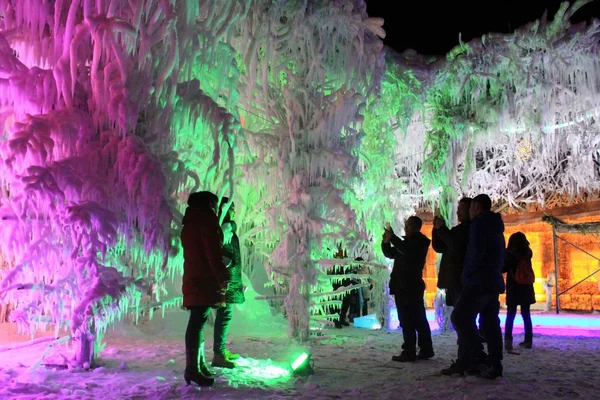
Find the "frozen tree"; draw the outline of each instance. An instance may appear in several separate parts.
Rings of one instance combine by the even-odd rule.
[[[284,311],[289,321],[291,335],[303,340],[308,338],[311,307],[318,308],[321,301],[331,300],[330,295],[317,294],[324,291],[318,283],[327,282],[326,273],[330,265],[319,260],[332,258],[339,243],[350,249],[367,240],[346,197],[357,171],[363,113],[368,96],[375,93],[383,72],[382,43],[375,34],[383,35],[381,22],[367,18],[365,2],[348,0],[332,2],[308,1],[265,1],[249,8],[237,34],[229,42],[240,55],[243,85],[240,93],[246,127],[245,132],[252,156],[241,168],[248,188],[246,200],[262,218],[254,221],[253,247],[269,255],[266,267],[284,301]]]
[[[378,95],[370,97],[365,114],[364,130],[365,134],[360,146],[360,178],[357,189],[357,195],[352,204],[359,214],[359,218],[369,233],[376,235],[379,241],[384,221],[394,221],[402,226],[404,219],[413,213],[416,202],[410,194],[420,190],[420,180],[415,184],[417,174],[409,175],[416,160],[420,159],[422,151],[421,143],[408,136],[407,128],[411,123],[411,116],[422,109],[421,83],[410,70],[400,68],[395,60],[391,49],[385,49],[388,53],[386,59],[386,69]]]
[[[333,318],[328,311],[350,287],[333,292],[330,284],[344,277],[327,275],[333,265],[351,266],[353,257],[368,254],[385,220],[404,217],[416,209],[436,202],[449,220],[458,195],[484,191],[514,208],[582,201],[600,191],[598,140],[598,23],[573,27],[568,20],[586,1],[563,5],[551,23],[543,18],[509,35],[489,35],[457,47],[446,58],[432,62],[409,51],[400,55],[388,50],[387,69],[384,61],[382,20],[368,18],[364,0],[313,1],[255,0],[225,1],[151,0],[0,0],[0,213],[2,220],[0,255],[9,268],[0,278],[0,300],[13,306],[12,318],[31,334],[48,324],[67,329],[76,349],[72,365],[90,365],[107,326],[138,305],[141,294],[151,289],[158,302],[166,295],[163,282],[181,272],[178,233],[183,202],[191,190],[207,189],[236,200],[246,272],[263,262],[289,321],[291,336],[307,340],[311,323]],[[339,247],[347,250],[347,259],[331,259]]]
[[[460,193],[470,195],[485,192],[511,209],[549,207],[597,198],[599,192],[598,111],[600,88],[598,81],[598,47],[599,21],[574,25],[569,22],[574,13],[590,1],[578,1],[571,5],[565,1],[551,22],[545,16],[519,29],[513,34],[490,34],[458,46],[445,57],[433,62],[407,52],[394,58],[402,69],[410,69],[421,83],[424,113],[415,114],[407,133],[418,140],[425,149],[408,171],[409,175],[418,177],[411,193],[422,196],[421,207],[432,201],[439,204],[444,215],[451,219],[451,208]],[[401,158],[412,156],[411,149],[398,147]]]
[[[164,278],[181,270],[178,257],[167,258],[177,248],[174,234],[179,218],[177,198],[198,187],[201,179],[186,167],[173,148],[176,144],[172,131],[184,124],[191,127],[200,119],[211,133],[215,162],[204,169],[208,177],[218,162],[218,144],[223,137],[230,138],[237,129],[236,120],[201,91],[192,73],[196,58],[204,49],[195,26],[200,4],[184,0],[75,0],[71,1],[1,0],[0,65],[1,148],[3,161],[0,175],[2,228],[1,255],[11,266],[0,283],[0,300],[14,304],[13,319],[30,334],[50,323],[57,330],[66,325],[75,346],[74,366],[90,366],[95,350],[99,350],[104,329],[130,307],[139,304],[140,293],[152,287],[159,298]],[[214,11],[211,18],[221,18],[217,11],[228,9],[224,5]]]

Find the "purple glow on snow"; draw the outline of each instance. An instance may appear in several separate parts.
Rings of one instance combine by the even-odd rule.
[[[559,314],[537,313],[533,312],[532,317],[533,329],[534,335],[539,334],[555,336],[569,336],[600,337],[600,315],[594,314],[586,314],[582,315],[574,314]],[[399,326],[396,309],[394,307],[390,312],[390,317],[389,330],[396,330]],[[435,319],[435,310],[427,310],[426,314],[432,331],[438,330],[439,327]],[[523,323],[520,314],[517,314],[514,323],[514,327],[513,331],[518,334],[523,333]],[[499,316],[502,329],[504,329],[506,314],[504,311]]]

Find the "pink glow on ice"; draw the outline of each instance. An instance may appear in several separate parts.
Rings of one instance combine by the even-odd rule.
[[[198,39],[189,16],[199,14],[191,1],[175,8],[168,0],[41,2],[34,0],[0,0],[0,135],[2,139],[0,146],[0,212],[3,228],[0,232],[0,255],[10,268],[0,281],[0,301],[15,306],[11,315],[31,337],[48,323],[69,328],[71,337],[91,339],[98,346],[107,326],[119,318],[128,305],[135,305],[135,285],[147,285],[146,278],[160,285],[165,276],[173,274],[167,263],[172,241],[171,223],[175,204],[170,203],[170,197],[181,189],[184,173],[173,171],[172,166],[180,162],[172,150],[171,128],[179,83],[187,80],[180,72],[194,52],[186,50]]]

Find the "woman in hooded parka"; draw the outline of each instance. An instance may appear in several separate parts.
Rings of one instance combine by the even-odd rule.
[[[522,262],[531,272],[531,261],[533,254],[526,236],[521,232],[517,232],[510,236],[508,243],[503,273],[506,273],[506,295],[507,313],[505,327],[505,350],[513,350],[513,338],[512,334],[514,321],[518,305],[520,307],[524,325],[525,334],[524,341],[518,345],[528,349],[532,347],[532,324],[530,312],[530,306],[536,302],[533,284],[525,284],[517,282],[518,268]]]

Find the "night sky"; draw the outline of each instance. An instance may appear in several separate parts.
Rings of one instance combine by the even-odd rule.
[[[400,52],[411,48],[421,54],[432,55],[444,55],[459,43],[459,33],[462,32],[463,43],[491,32],[501,32],[508,33],[529,22],[540,18],[543,14],[544,10],[548,9],[548,19],[552,19],[563,0],[503,0],[495,2],[488,0],[473,1],[429,0],[366,0],[368,14],[373,17],[383,17],[385,21],[384,28],[387,34],[384,43]],[[600,0],[596,0],[580,9],[573,17],[572,22],[578,22],[600,17]]]

